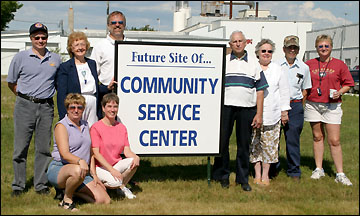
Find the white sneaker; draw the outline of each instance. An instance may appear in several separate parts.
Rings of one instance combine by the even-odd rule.
[[[348,186],[352,186],[352,184],[349,179],[344,175],[346,174],[341,173],[343,174],[337,174],[335,180],[336,183],[340,183],[339,182],[343,184]]]
[[[311,178],[314,179],[320,179],[320,178],[325,176],[324,170],[319,168],[316,168],[312,173]]]
[[[136,198],[136,195],[135,195],[130,191],[131,190],[126,187],[125,187],[121,189],[124,193],[125,195],[128,199],[132,199]]]

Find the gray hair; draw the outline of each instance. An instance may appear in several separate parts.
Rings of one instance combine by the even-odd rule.
[[[230,36],[229,41],[230,43],[232,41],[232,37],[234,34],[241,33],[243,36],[245,41],[246,39],[245,34],[241,31],[235,30],[237,31],[233,31]]]
[[[262,39],[260,42],[259,41],[255,47],[255,53],[257,57],[258,55],[258,51],[259,51],[261,46],[265,44],[270,44],[272,47],[272,51],[275,52],[275,44],[272,40],[268,39]]]

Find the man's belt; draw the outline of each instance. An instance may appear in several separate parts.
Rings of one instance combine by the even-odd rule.
[[[26,95],[19,92],[18,91],[18,96],[19,96],[34,103],[42,103],[40,104],[47,103],[52,104],[53,102],[53,98],[48,98],[44,99],[34,98],[36,97]]]
[[[295,100],[291,100],[290,103],[298,102],[302,102],[302,100],[297,99]]]

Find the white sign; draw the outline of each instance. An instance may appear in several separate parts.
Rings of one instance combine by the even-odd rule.
[[[118,116],[123,124],[127,127],[130,146],[133,152],[139,155],[220,155],[220,142],[221,132],[220,128],[223,100],[225,65],[225,45],[164,43],[140,42],[124,42],[116,41],[115,50],[115,79],[118,83],[116,88],[116,92],[120,99]]]

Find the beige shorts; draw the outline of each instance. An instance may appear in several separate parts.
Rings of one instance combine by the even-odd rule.
[[[306,101],[304,109],[304,120],[308,122],[321,122],[329,124],[341,124],[341,120],[343,112],[341,107],[341,103],[320,103],[316,102]]]
[[[96,167],[96,173],[98,177],[101,181],[106,187],[115,188],[120,187],[122,184],[122,182],[114,178],[109,171],[102,167]],[[123,173],[127,170],[130,169],[131,163],[132,165],[133,158],[126,158],[122,160],[121,160],[114,165],[113,168],[117,170],[121,173]]]

